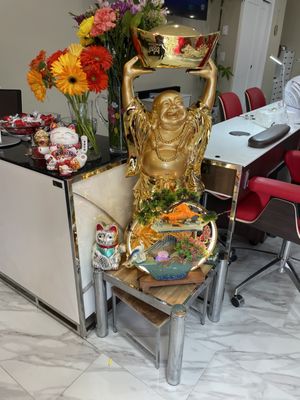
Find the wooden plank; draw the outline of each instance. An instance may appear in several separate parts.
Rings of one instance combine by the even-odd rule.
[[[205,277],[201,270],[197,270],[189,273],[186,278],[177,280],[157,280],[153,278],[153,277],[149,275],[145,275],[141,277],[139,281],[140,287],[145,293],[149,293],[150,292],[150,288],[159,287],[164,287],[182,285],[193,284],[198,285],[204,281]]]
[[[120,289],[116,287],[113,287],[112,290],[115,295],[122,301],[135,311],[146,319],[156,327],[160,327],[169,320],[169,315],[168,315],[146,303],[140,300]]]
[[[166,286],[158,287],[151,287],[147,293],[147,294],[151,295],[157,299],[166,303],[172,306],[176,304],[183,304],[193,293],[200,284],[191,283],[191,284]],[[141,291],[139,282],[142,277],[149,277],[150,275],[143,272],[134,267],[132,268],[126,268],[122,263],[118,270],[114,271],[110,271],[106,272],[106,273],[129,286]],[[210,265],[204,264],[197,270],[192,272],[202,271],[204,278],[213,267]]]

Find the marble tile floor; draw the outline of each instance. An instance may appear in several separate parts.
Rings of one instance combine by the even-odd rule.
[[[162,367],[156,371],[152,360],[125,335],[125,327],[133,332],[149,345],[153,345],[154,330],[123,304],[119,304],[119,322],[120,332],[114,334],[111,329],[108,337],[100,340],[93,331],[86,340],[80,338],[5,285],[0,282],[0,400],[130,400],[142,399],[161,400],[300,400],[300,295],[285,274],[275,273],[244,290],[245,306],[236,309],[229,303],[233,287],[253,270],[269,261],[272,256],[237,249],[238,260],[231,265],[229,270],[221,319],[219,323],[206,322],[205,326],[200,325],[199,316],[194,310],[189,313],[186,323],[186,333],[181,384],[175,387],[168,385],[165,379],[165,370],[168,340],[166,326],[162,333]],[[268,238],[266,242],[258,247],[275,251],[279,246],[278,238]],[[293,246],[293,256],[300,259],[300,247]],[[296,269],[300,274],[300,262],[295,262]]]

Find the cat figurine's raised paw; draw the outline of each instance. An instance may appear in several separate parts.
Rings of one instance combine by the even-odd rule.
[[[118,269],[121,259],[121,247],[118,243],[118,227],[114,224],[107,225],[103,223],[98,223],[96,227],[96,241],[93,246],[92,253],[92,266],[97,269],[101,268],[103,270],[114,270]]]

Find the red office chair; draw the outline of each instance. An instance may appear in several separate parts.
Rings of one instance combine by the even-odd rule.
[[[240,115],[243,113],[242,106],[239,97],[233,92],[226,92],[218,96],[218,97],[220,104],[220,109],[221,119],[222,121],[227,120]]]
[[[245,93],[246,107],[247,112],[251,111],[264,106],[266,105],[266,100],[264,94],[260,88],[256,87],[254,87],[246,89]]]
[[[285,164],[287,165],[291,177],[292,183],[300,184],[300,151],[298,150],[292,150],[285,153]]]
[[[238,204],[236,216],[236,220],[277,236],[283,239],[281,248],[277,257],[239,284],[235,289],[231,301],[234,306],[238,307],[244,303],[243,297],[239,294],[240,290],[256,280],[278,269],[286,271],[297,288],[300,292],[300,280],[291,263],[289,256],[292,242],[300,244],[300,222],[297,205],[300,203],[300,188],[298,185],[261,177],[252,177],[249,182],[249,192],[243,200]]]

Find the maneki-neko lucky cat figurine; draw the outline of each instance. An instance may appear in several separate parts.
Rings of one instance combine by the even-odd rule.
[[[92,264],[95,269],[110,270],[114,270],[118,269],[121,258],[121,247],[118,242],[118,229],[115,224],[107,225],[103,223],[98,223],[96,227],[96,241],[93,247],[92,252]]]
[[[87,160],[87,156],[86,154],[88,145],[86,136],[82,136],[80,141],[78,134],[70,127],[57,127],[50,132],[50,142],[48,150],[44,157],[47,165],[47,169],[53,171],[59,171],[60,175],[65,176],[72,174],[72,172],[76,171],[84,166]]]

